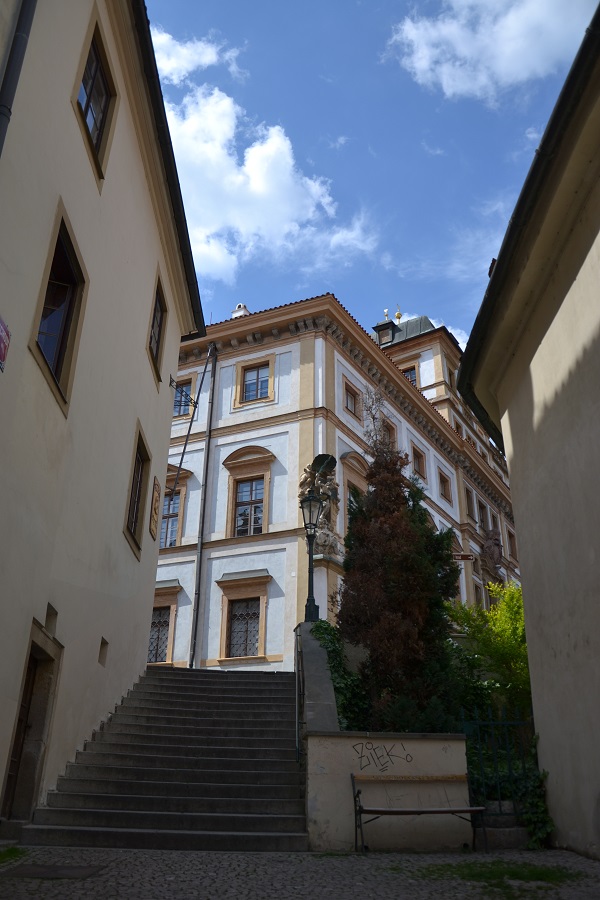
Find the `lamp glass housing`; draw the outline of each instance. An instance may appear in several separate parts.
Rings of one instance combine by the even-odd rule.
[[[304,526],[308,536],[316,532],[317,523],[323,507],[323,503],[320,497],[312,492],[304,496],[300,502],[300,506],[303,514]]]

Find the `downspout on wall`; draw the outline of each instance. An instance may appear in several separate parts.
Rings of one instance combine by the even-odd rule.
[[[192,637],[188,668],[193,669],[196,653],[198,624],[200,616],[200,590],[202,570],[202,561],[203,539],[206,511],[206,487],[207,483],[214,400],[217,353],[216,347],[213,343],[209,349],[209,354],[212,348],[212,357],[210,379],[210,389],[207,413],[207,420],[200,503],[200,516],[196,556],[195,585],[192,624]]]
[[[37,2],[37,0],[23,0],[17,21],[16,27],[7,61],[6,67],[0,88],[0,156],[1,156],[8,127],[12,113],[12,109],[19,79],[27,47]]]

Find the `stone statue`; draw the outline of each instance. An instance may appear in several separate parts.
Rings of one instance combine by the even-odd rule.
[[[341,542],[335,532],[339,509],[339,486],[335,477],[336,458],[328,454],[321,454],[316,457],[312,464],[305,466],[299,482],[298,496],[300,501],[311,492],[315,493],[322,501],[322,508],[317,524],[314,548],[316,554],[342,556]]]
[[[499,571],[502,559],[502,550],[500,533],[497,529],[485,530],[485,538],[481,554],[481,558],[483,563],[494,575],[497,581],[502,581]]]

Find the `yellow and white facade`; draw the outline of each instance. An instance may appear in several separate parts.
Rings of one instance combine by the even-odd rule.
[[[397,447],[407,452],[413,470],[423,483],[427,507],[436,528],[453,528],[455,554],[469,557],[461,562],[460,595],[463,603],[487,603],[485,584],[494,577],[518,579],[518,563],[505,461],[462,402],[454,383],[461,350],[449,332],[423,319],[418,335],[404,334],[405,324],[384,320],[375,327],[376,339],[366,333],[331,293],[252,314],[240,303],[229,320],[208,327],[206,337],[190,337],[182,342],[170,448],[168,481],[176,494],[165,500],[155,604],[169,609],[155,615],[150,660],[175,666],[293,669],[294,627],[304,618],[308,573],[304,530],[298,502],[298,485],[304,469],[320,453],[336,456],[340,501],[332,527],[338,543],[315,549],[315,595],[322,617],[335,615],[335,595],[342,576],[341,544],[347,525],[347,499],[351,486],[364,490],[366,470],[363,404],[367,389],[378,390],[384,399],[385,426]],[[198,409],[185,398],[198,396]],[[409,380],[408,369],[415,369],[414,384]],[[176,470],[181,461],[181,471],[175,487]]]

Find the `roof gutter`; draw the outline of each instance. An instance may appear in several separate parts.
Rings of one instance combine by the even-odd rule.
[[[518,250],[543,190],[554,159],[560,148],[600,54],[600,6],[594,15],[556,103],[514,209],[492,274],[460,365],[457,388],[498,445],[503,448],[503,442],[500,430],[476,395],[473,385],[474,377],[481,361],[491,325],[502,303],[502,293],[511,272],[513,257]]]
[[[6,66],[0,87],[0,156],[1,156],[12,112],[12,108],[23,63],[36,7],[37,0],[23,0],[19,13],[14,34],[9,53]]]
[[[144,0],[129,0],[133,15],[140,53],[149,94],[158,142],[160,148],[176,231],[190,300],[197,332],[204,337],[206,332],[197,279],[181,191],[163,98],[150,30],[150,25]]]

